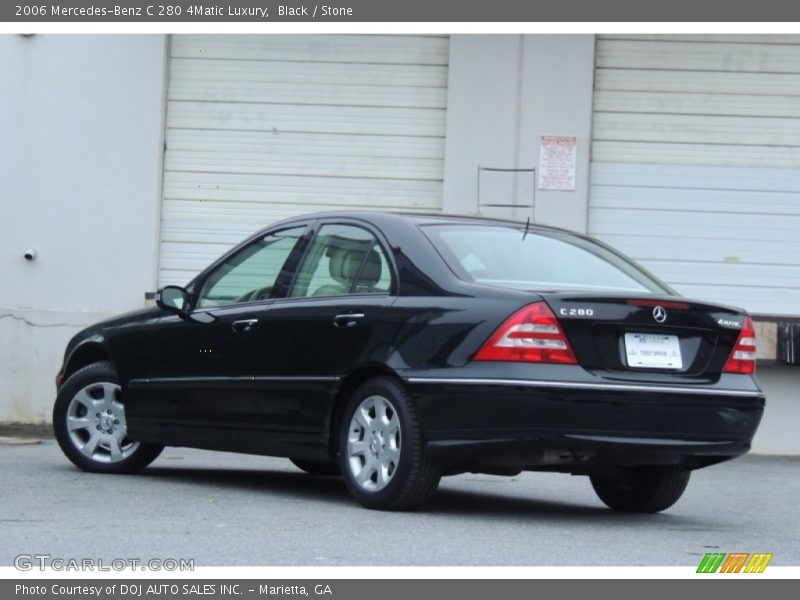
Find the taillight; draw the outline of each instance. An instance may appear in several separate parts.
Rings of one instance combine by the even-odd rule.
[[[524,307],[513,314],[498,328],[474,356],[475,361],[517,361],[547,363],[577,364],[577,361],[569,343],[556,317],[544,302],[537,302]]]
[[[723,368],[723,372],[729,373],[752,374],[755,372],[756,362],[756,336],[753,321],[748,315],[744,320],[743,325],[737,340],[726,363]]]

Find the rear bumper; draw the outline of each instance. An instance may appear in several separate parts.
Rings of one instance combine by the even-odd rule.
[[[578,471],[583,467],[681,463],[694,468],[729,459],[747,452],[763,413],[765,398],[753,381],[736,389],[707,386],[702,387],[606,383],[473,378],[441,378],[421,376],[407,378],[408,389],[416,400],[427,441],[427,453],[443,465],[493,465],[526,468],[560,468]]]

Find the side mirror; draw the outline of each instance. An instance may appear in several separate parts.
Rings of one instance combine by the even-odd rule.
[[[211,323],[215,321],[215,317],[211,314],[203,311],[199,312],[189,312],[191,296],[184,288],[177,286],[166,286],[157,292],[156,297],[156,303],[159,307],[168,311],[179,315],[184,321],[194,321],[200,323]]]
[[[156,304],[161,308],[174,313],[181,314],[185,314],[188,309],[190,301],[190,295],[184,288],[177,286],[166,286],[157,292],[156,297]]]

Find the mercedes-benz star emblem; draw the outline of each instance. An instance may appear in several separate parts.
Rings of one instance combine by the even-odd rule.
[[[667,318],[667,312],[665,308],[659,305],[653,309],[653,317],[656,322],[661,323],[665,322]]]

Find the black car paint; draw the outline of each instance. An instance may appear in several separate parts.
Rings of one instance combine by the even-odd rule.
[[[296,267],[315,230],[323,223],[354,223],[373,232],[390,258],[395,277],[392,293],[286,299],[292,272],[282,273],[272,299],[204,310],[215,314],[214,323],[204,323],[158,308],[145,309],[92,326],[75,336],[68,346],[60,375],[64,379],[83,365],[106,358],[116,366],[123,389],[130,437],[139,441],[320,460],[331,458],[337,413],[358,384],[379,373],[400,379],[419,407],[429,453],[452,471],[527,468],[583,472],[608,465],[681,463],[692,469],[746,453],[763,411],[764,397],[753,376],[718,373],[739,331],[718,326],[717,319],[741,320],[742,310],[692,302],[671,294],[646,298],[686,302],[690,310],[670,310],[669,332],[678,335],[686,351],[697,348],[696,358],[679,373],[626,370],[619,343],[620,331],[655,328],[649,308],[628,305],[624,295],[563,292],[527,292],[469,283],[451,271],[421,229],[427,224],[473,222],[466,218],[354,212],[290,219],[256,234],[241,245],[277,229],[304,223],[308,228],[287,266]],[[558,316],[581,365],[473,362],[471,357],[506,318],[521,307],[543,298]],[[354,327],[335,326],[335,317],[355,313],[366,315]],[[238,249],[233,249],[186,286],[194,294],[208,272]],[[589,306],[595,313],[592,320],[560,311]],[[233,322],[259,319],[248,331],[234,331]],[[536,226],[530,232],[549,230]]]

